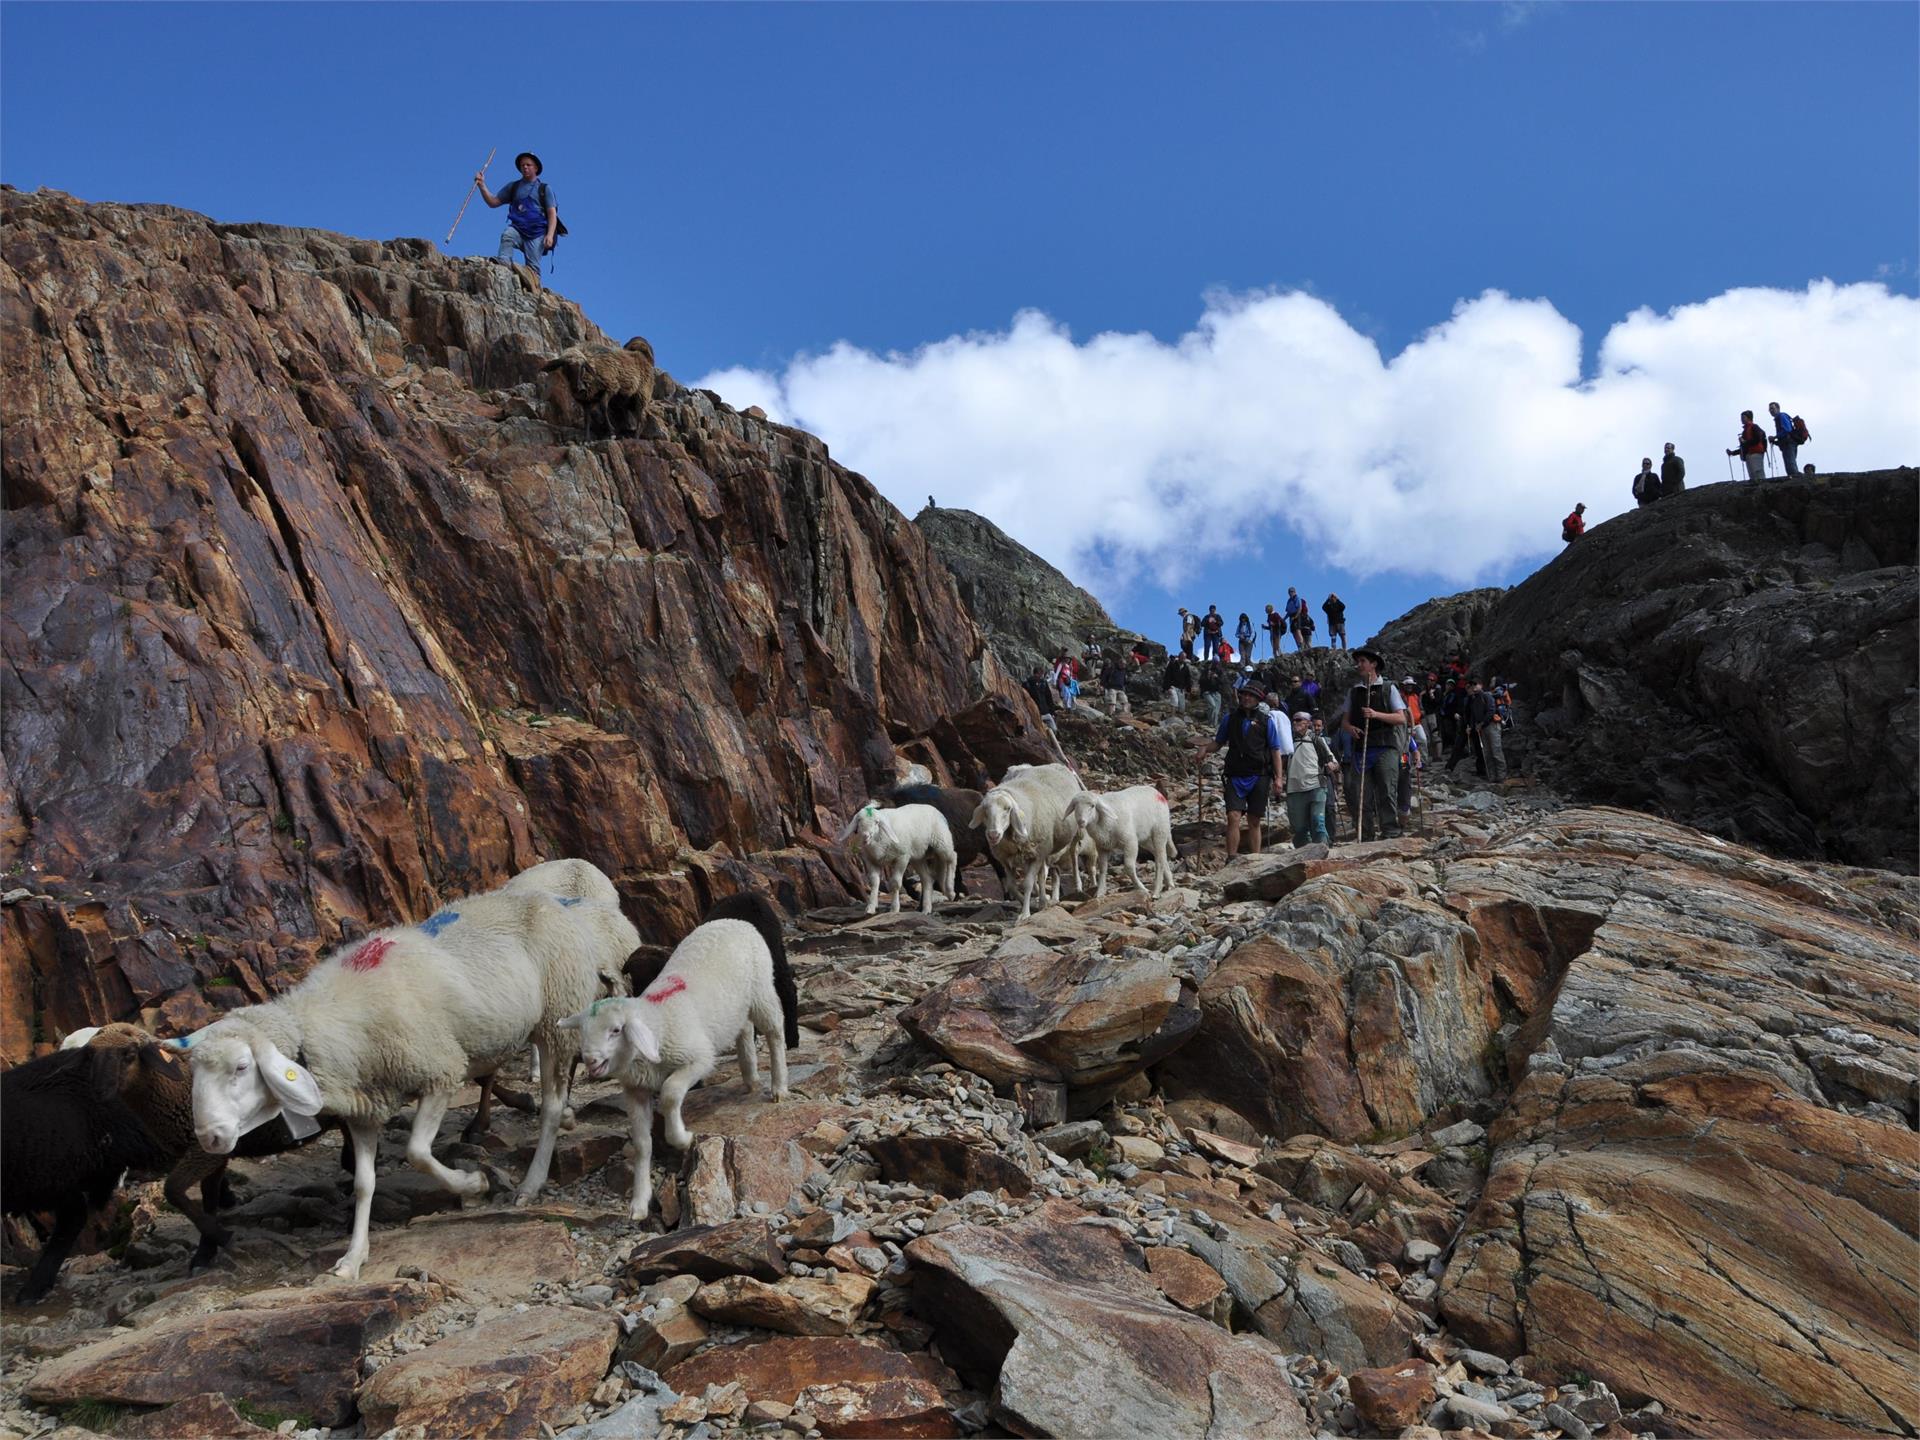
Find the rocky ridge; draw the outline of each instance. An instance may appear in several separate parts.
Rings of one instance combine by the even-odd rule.
[[[1920,864],[1914,829],[1920,802],[1920,472],[1908,468],[1762,484],[1712,484],[1630,511],[1596,527],[1493,605],[1469,652],[1477,668],[1520,680],[1519,700],[1538,775],[1573,797],[1662,814],[1774,853],[1892,867],[1912,874]]]
[[[1077,656],[1090,638],[1110,649],[1127,649],[1144,637],[1116,627],[1098,600],[1046,561],[1010,537],[993,522],[973,512],[929,504],[916,515],[913,523],[954,576],[960,593],[1006,670],[1020,680],[1064,650]]]
[[[4,1423],[29,1434],[52,1429],[56,1406],[117,1431],[234,1400],[315,1440],[416,1425],[433,1434],[520,1433],[533,1416],[565,1435],[1092,1433],[1467,1436],[1912,1434],[1920,1419],[1913,1374],[1920,982],[1920,891],[1909,877],[1773,859],[1669,822],[1611,809],[1572,809],[1523,784],[1477,790],[1434,778],[1418,832],[1395,842],[1278,851],[1224,868],[1187,784],[1170,787],[1184,855],[1179,886],[1155,900],[1127,890],[1047,909],[1018,926],[996,899],[955,900],[926,917],[816,907],[792,936],[804,1028],[791,1103],[747,1097],[729,1066],[690,1098],[691,1152],[656,1151],[661,1214],[644,1229],[627,1223],[617,1095],[583,1084],[546,1204],[460,1212],[402,1168],[385,1174],[373,1259],[359,1288],[298,1284],[336,1254],[347,1211],[331,1145],[252,1166],[231,1267],[184,1280],[191,1228],[142,1196],[122,1253],[77,1261],[41,1325],[8,1316]],[[299,1332],[334,1302],[333,1359],[298,1377],[240,1362],[235,1317]],[[1188,722],[1150,711],[1131,723],[1074,719],[1066,744],[1104,724],[1113,761],[1129,740],[1192,743]],[[514,1115],[481,1147],[442,1150],[510,1176],[526,1122]]]
[[[135,1015],[167,1032],[290,984],[321,949],[557,854],[590,855],[615,878],[645,936],[675,937],[719,894],[758,883],[794,909],[840,899],[852,872],[825,841],[869,790],[911,763],[942,775],[1048,756],[1028,701],[1009,680],[922,534],[811,436],[742,415],[656,369],[644,340],[617,349],[570,303],[485,260],[447,259],[422,240],[375,243],[311,230],[220,224],[172,207],[83,204],[59,193],[6,193],[0,247],[7,592],[0,732],[1,1057],[15,1061],[77,1026]]]

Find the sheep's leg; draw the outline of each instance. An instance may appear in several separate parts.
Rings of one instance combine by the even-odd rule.
[[[870,891],[865,913],[871,915],[877,912],[882,880],[882,872],[877,865],[869,864],[868,871],[870,882]]]
[[[959,869],[957,855],[950,853],[944,857],[944,868],[945,892],[949,900],[959,897]]]
[[[1146,893],[1146,887],[1142,881],[1138,871],[1139,849],[1137,841],[1128,847],[1127,854],[1127,863],[1134,889],[1142,894]]]
[[[1110,858],[1104,850],[1097,855],[1094,863],[1096,883],[1095,899],[1104,898],[1107,891]]]
[[[736,1052],[741,1073],[750,1092],[758,1089],[757,1057],[755,1051],[755,1030],[750,1022],[742,1030],[736,1040]]]
[[[647,1218],[652,1198],[651,1168],[653,1095],[631,1087],[623,1087],[634,1150],[634,1164],[629,1219],[642,1222]]]
[[[491,1110],[493,1106],[496,1075],[491,1073],[478,1080],[480,1089],[478,1105],[474,1114],[461,1132],[461,1139],[468,1143],[475,1143],[489,1130]]]
[[[924,857],[914,864],[921,888],[921,902],[920,909],[922,914],[931,914],[934,907],[935,892],[934,873],[932,865]]]
[[[556,1047],[548,1045],[540,1047],[542,1090],[539,1139],[526,1175],[515,1196],[515,1204],[525,1205],[534,1199],[546,1182],[557,1135],[565,1106],[565,1089]]]
[[[772,1024],[765,1032],[768,1042],[772,1083],[772,1099],[777,1101],[786,1099],[789,1095],[787,1057],[782,1017],[776,1009]]]
[[[354,1222],[348,1249],[330,1272],[337,1278],[357,1280],[369,1250],[368,1235],[371,1203],[375,1187],[375,1159],[380,1123],[371,1119],[356,1118],[346,1122],[354,1165]]]
[[[684,1124],[681,1112],[682,1103],[688,1091],[712,1070],[714,1061],[710,1057],[686,1065],[669,1076],[659,1092],[659,1102],[665,1117],[665,1137],[670,1145],[683,1151],[691,1147],[692,1136]]]
[[[889,879],[892,896],[890,913],[899,914],[901,906],[902,889],[907,868],[907,860],[902,857],[890,865]]]
[[[77,1240],[87,1218],[87,1204],[80,1193],[68,1192],[55,1210],[55,1225],[51,1234],[42,1245],[40,1254],[15,1298],[18,1304],[32,1304],[41,1299],[52,1287],[58,1272]]]
[[[189,1264],[189,1274],[196,1273],[207,1266],[221,1247],[230,1242],[231,1234],[215,1219],[215,1207],[225,1167],[224,1159],[196,1151],[185,1156],[169,1171],[164,1184],[164,1194],[169,1203],[194,1225],[201,1239]],[[191,1197],[191,1187],[200,1183],[201,1197],[197,1205]]]
[[[447,1167],[432,1154],[432,1146],[451,1099],[451,1092],[444,1091],[427,1091],[420,1096],[407,1146],[407,1159],[415,1169],[432,1176],[446,1188],[464,1197],[483,1195],[488,1188],[485,1175]],[[356,1164],[358,1159],[356,1142]]]
[[[1024,873],[1021,908],[1018,919],[1023,920],[1029,918],[1032,912],[1032,895],[1037,877],[1043,886],[1043,905],[1045,877],[1043,863],[1036,858],[1028,862]]]

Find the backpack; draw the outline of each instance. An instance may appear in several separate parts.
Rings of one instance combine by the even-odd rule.
[[[1563,542],[1569,542],[1575,537],[1575,533],[1572,528],[1570,522],[1563,521],[1562,536]]]
[[[1803,417],[1794,416],[1791,427],[1791,437],[1794,444],[1798,446],[1807,444],[1810,440],[1810,435]]]

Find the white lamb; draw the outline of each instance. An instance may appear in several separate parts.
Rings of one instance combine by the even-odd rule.
[[[969,822],[972,827],[984,829],[994,856],[1011,875],[1017,867],[1022,872],[1022,904],[1018,919],[1024,920],[1031,915],[1033,890],[1037,881],[1041,887],[1043,905],[1046,901],[1049,861],[1077,844],[1078,837],[1067,818],[1067,803],[1083,788],[1077,775],[1065,765],[1053,764],[1041,766],[1019,765],[1010,768],[1001,784],[986,794]]]
[[[285,1110],[292,1116],[334,1115],[342,1119],[353,1143],[355,1212],[352,1238],[334,1274],[356,1279],[366,1257],[376,1146],[382,1124],[414,1098],[419,1101],[407,1149],[409,1162],[465,1198],[486,1192],[486,1176],[443,1166],[430,1149],[446,1110],[458,1088],[493,1071],[532,1040],[543,1057],[539,1144],[516,1199],[530,1200],[546,1181],[575,1037],[558,1023],[595,999],[606,955],[630,955],[639,937],[617,908],[587,900],[568,905],[547,893],[495,893],[458,900],[423,925],[385,929],[326,958],[294,989],[266,1004],[240,1009],[192,1036],[194,1128],[204,1148],[213,1154],[231,1154],[241,1134]]]
[[[1083,791],[1073,797],[1068,806],[1069,817],[1080,834],[1092,842],[1096,850],[1096,898],[1106,895],[1109,867],[1116,854],[1125,862],[1136,889],[1144,890],[1138,872],[1138,854],[1143,843],[1152,851],[1155,864],[1154,896],[1173,883],[1171,819],[1168,802],[1155,786],[1143,785],[1101,795]]]
[[[508,893],[546,893],[569,903],[587,900],[620,908],[620,898],[617,888],[605,873],[589,862],[575,857],[537,863],[516,875],[498,889]],[[626,956],[603,958],[601,996],[623,996],[629,992],[624,966]],[[540,1082],[540,1058],[536,1047],[533,1053],[530,1083],[537,1086]],[[574,1122],[573,1109],[569,1104],[563,1113],[563,1128],[572,1129]],[[480,1115],[476,1117],[483,1129],[487,1105],[483,1098]]]
[[[941,891],[950,899],[955,893],[957,862],[951,827],[942,812],[928,804],[911,804],[884,810],[871,803],[859,811],[839,837],[842,844],[858,833],[858,852],[868,873],[870,892],[866,914],[876,913],[883,874],[888,878],[893,894],[891,912],[899,913],[904,876],[910,867],[921,884],[921,913],[932,913],[937,865]]]
[[[774,1100],[787,1097],[787,1046],[798,1046],[797,994],[786,960],[778,917],[760,896],[740,895],[724,901],[738,918],[708,919],[678,945],[655,981],[639,997],[605,999],[560,1022],[560,1028],[577,1033],[583,1063],[590,1079],[612,1076],[621,1084],[628,1109],[635,1157],[630,1218],[643,1221],[651,1203],[652,1116],[656,1095],[663,1108],[666,1140],[680,1150],[692,1144],[680,1110],[687,1092],[712,1070],[727,1047],[733,1047],[749,1089],[758,1087],[755,1034],[768,1040]]]

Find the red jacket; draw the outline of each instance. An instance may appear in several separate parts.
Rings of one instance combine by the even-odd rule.
[[[1763,429],[1756,423],[1750,422],[1742,430],[1739,443],[1739,451],[1740,455],[1763,454],[1768,450],[1768,439]]]
[[[1580,535],[1584,533],[1584,519],[1580,512],[1576,510],[1563,520],[1563,531],[1572,535]]]

